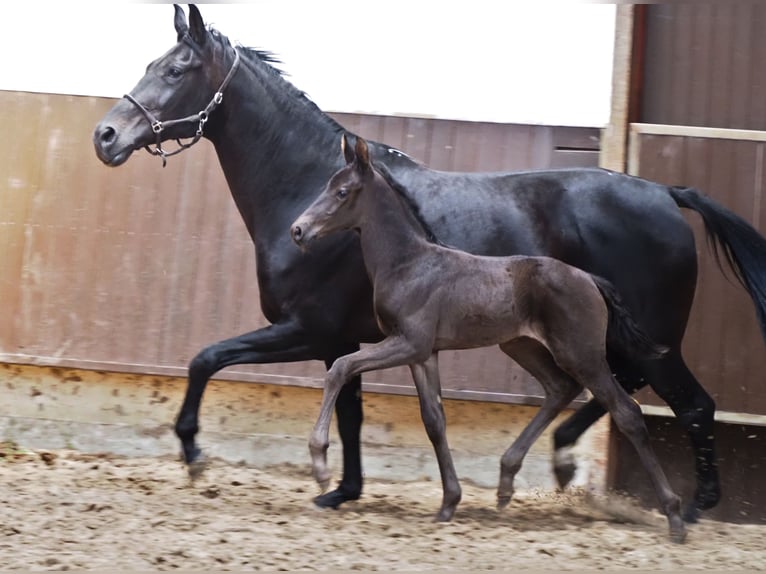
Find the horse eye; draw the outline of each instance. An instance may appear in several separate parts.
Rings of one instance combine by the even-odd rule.
[[[336,194],[336,197],[341,200],[346,198],[348,194],[349,193],[347,188],[343,187],[338,190]]]
[[[171,78],[178,78],[182,76],[184,72],[180,69],[176,67],[170,67],[167,72],[167,76]]]

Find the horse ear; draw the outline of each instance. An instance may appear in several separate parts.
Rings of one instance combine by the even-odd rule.
[[[347,165],[352,163],[355,158],[354,150],[353,149],[348,142],[347,135],[344,133],[341,140],[341,148]]]
[[[204,44],[207,37],[207,33],[204,22],[198,8],[193,4],[189,4],[189,29],[191,38],[200,46]]]
[[[178,40],[179,42],[188,30],[186,16],[182,8],[178,4],[174,4],[174,8],[175,12],[174,23],[177,34]]]
[[[370,162],[368,146],[365,140],[361,137],[357,137],[355,149],[356,159],[360,168],[360,171],[364,172],[370,169]]]

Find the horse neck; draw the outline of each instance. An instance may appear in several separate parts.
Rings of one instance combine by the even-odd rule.
[[[235,203],[257,248],[268,249],[276,241],[284,241],[290,223],[313,198],[337,166],[339,159],[338,144],[341,127],[265,63],[251,61],[251,56],[243,56],[241,65],[226,91],[220,113],[207,135],[213,144]]]
[[[431,244],[427,239],[424,230],[410,208],[398,194],[376,174],[375,189],[367,190],[360,195],[363,200],[359,229],[363,254],[368,273],[374,281],[376,276],[413,261],[426,252]]]

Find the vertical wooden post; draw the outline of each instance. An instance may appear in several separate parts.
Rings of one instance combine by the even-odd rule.
[[[616,9],[610,121],[602,133],[599,163],[601,167],[624,173],[626,168],[628,137],[631,103],[631,66],[633,43],[634,19],[634,7],[630,5],[618,5]],[[611,422],[609,415],[604,415],[587,433],[588,450],[590,461],[586,483],[590,490],[599,493],[605,492],[609,485],[610,475],[610,458],[615,452],[610,443]]]
[[[631,96],[631,65],[633,45],[634,17],[635,10],[633,5],[619,4],[616,8],[616,16],[613,61],[611,107],[609,123],[602,132],[599,166],[621,172],[625,172],[627,152],[627,138],[630,118]]]

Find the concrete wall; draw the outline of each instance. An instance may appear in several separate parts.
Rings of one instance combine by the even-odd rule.
[[[12,440],[28,448],[71,448],[90,453],[106,452],[129,456],[177,455],[180,449],[172,429],[187,381],[178,378],[0,363],[0,382],[4,395],[0,407],[0,439]],[[318,411],[322,391],[311,388],[214,380],[209,385],[201,413],[200,444],[208,455],[261,468],[288,463],[306,466],[307,482],[310,486],[308,438]],[[414,396],[366,393],[363,435],[363,462],[366,477],[403,480],[439,477],[433,452],[421,423],[417,400]],[[536,412],[536,407],[489,402],[445,400],[448,434],[459,476],[485,487],[496,488],[500,456]],[[576,451],[581,464],[574,483],[603,488],[606,463],[606,434],[600,426],[586,433]],[[551,489],[555,485],[551,471],[551,430],[542,436],[530,452],[517,479],[518,491],[533,488]],[[335,478],[341,477],[340,445],[333,425],[329,455]]]

